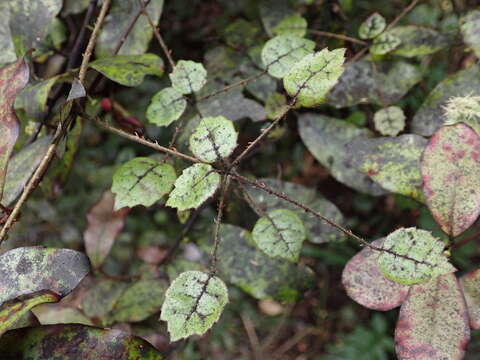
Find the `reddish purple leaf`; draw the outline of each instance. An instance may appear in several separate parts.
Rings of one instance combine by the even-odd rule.
[[[21,57],[17,62],[4,67],[0,71],[0,201],[2,198],[3,190],[7,167],[9,159],[19,134],[19,124],[13,106],[16,96],[23,87],[27,84],[29,77],[29,68]]]
[[[465,299],[467,305],[471,328],[476,329],[480,329],[480,268],[464,275],[460,279],[460,284],[462,288]]]
[[[395,339],[396,353],[399,359],[420,360],[431,359],[446,360],[463,359],[465,349],[470,337],[470,331],[467,310],[464,298],[458,282],[454,274],[446,274],[437,277],[428,282],[411,286],[407,299],[401,307],[395,333]]]
[[[348,262],[343,271],[342,278],[342,282],[348,295],[358,303],[370,309],[384,311],[392,309],[400,305],[407,297],[409,286],[398,283],[387,279],[380,271],[377,264],[377,258],[379,253],[367,248],[365,248],[356,255]],[[381,247],[384,239],[380,239],[371,243],[376,246]]]
[[[87,220],[88,224],[84,234],[86,252],[94,268],[100,267],[108,255],[118,234],[123,229],[125,218],[130,209],[127,206],[114,212],[114,196],[110,191],[106,191],[98,202],[91,208],[87,214]]]
[[[423,180],[423,189],[427,200],[427,204],[436,221],[446,233],[455,236],[459,235],[471,226],[480,213],[480,136],[471,128],[463,123],[441,127],[430,140],[423,154],[421,167]]]

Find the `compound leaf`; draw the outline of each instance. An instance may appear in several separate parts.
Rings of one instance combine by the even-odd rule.
[[[158,56],[154,54],[144,54],[142,55],[120,55],[98,59],[88,64],[89,66],[101,73],[111,80],[125,86],[131,86],[131,87],[140,85],[146,75],[151,75],[162,76],[164,69],[164,65],[162,59]]]
[[[359,30],[359,37],[363,39],[372,39],[379,35],[385,30],[386,24],[385,18],[378,13],[373,13],[360,25]]]
[[[212,166],[205,164],[194,164],[184,170],[181,176],[175,181],[174,190],[170,193],[169,198],[166,204],[168,206],[176,208],[181,211],[189,209],[194,209],[198,207],[206,200],[214,194],[220,183],[220,176],[218,173],[214,172]]]
[[[276,209],[261,217],[256,223],[253,229],[252,234],[254,240],[258,247],[268,255],[272,257],[278,257],[286,259],[292,262],[298,261],[302,244],[306,236],[305,228],[301,219],[295,212],[287,209]]]
[[[468,316],[471,329],[480,329],[480,269],[477,269],[464,275],[459,279],[462,291],[465,298],[466,303],[468,310]]]
[[[472,10],[467,13],[461,20],[461,27],[460,27],[464,42],[471,47],[477,56],[480,57],[480,10]]]
[[[305,36],[307,29],[307,22],[305,18],[298,14],[293,14],[295,15],[288,16],[284,18],[276,25],[272,29],[272,33],[275,35],[283,35],[288,34],[296,36],[301,37]]]
[[[428,282],[412,286],[406,300],[401,307],[395,333],[396,353],[399,359],[421,360],[426,359],[462,359],[465,353],[465,346],[468,342],[470,335],[466,305],[457,280],[454,274],[445,274],[432,279]]]
[[[383,250],[378,258],[379,267],[384,276],[391,280],[408,285],[424,282],[441,275],[456,271],[443,253],[445,245],[442,241],[432,236],[429,231],[412,228],[400,228],[387,236],[382,246]]]
[[[385,311],[390,310],[400,305],[406,298],[410,287],[387,279],[381,272],[378,266],[377,260],[379,252],[366,247],[353,257],[345,266],[342,275],[342,283],[348,295],[359,304],[373,310]],[[372,242],[373,246],[382,247],[384,240],[383,238]]]
[[[198,271],[187,271],[179,275],[172,283],[166,292],[165,301],[162,307],[161,314],[161,320],[167,321],[169,333],[172,341],[176,341],[194,334],[203,335],[219,319],[224,307],[228,302],[228,291],[226,286],[220,278]]]
[[[344,70],[343,65],[345,58],[345,49],[336,49],[331,51],[324,49],[314,54],[307,55],[297,62],[286,75],[283,80],[284,86],[289,95],[295,98],[298,105],[307,107],[311,107],[320,104],[325,101],[327,93],[337,82]]]
[[[199,63],[192,61],[181,60],[177,62],[173,71],[170,75],[170,79],[172,83],[172,87],[182,94],[189,94],[200,90],[205,84],[207,80],[207,72],[201,63]]]
[[[153,96],[150,104],[147,109],[146,116],[148,121],[159,126],[167,126],[180,117],[186,109],[187,103],[182,94],[172,87],[168,87],[161,90]]]
[[[404,129],[405,125],[405,120],[406,118],[401,108],[396,106],[392,106],[385,108],[378,111],[374,114],[374,121],[375,129],[381,134],[385,136],[396,136]]]
[[[477,218],[480,213],[480,136],[471,128],[463,123],[446,126],[439,129],[430,140],[423,154],[421,170],[423,179],[423,187],[428,206],[433,216],[444,232],[453,236],[457,236],[469,228]]]
[[[205,162],[212,163],[220,159],[228,157],[233,151],[237,144],[237,139],[238,135],[234,127],[233,122],[222,116],[218,116],[216,117],[208,117],[202,118],[199,124],[190,137],[190,148],[192,152],[196,157]]]
[[[147,207],[152,205],[171,191],[176,178],[175,169],[169,164],[163,164],[153,159],[144,157],[139,157],[129,161],[116,170],[113,176],[112,192],[116,194],[114,211],[126,206],[131,207],[138,205],[142,205]]]
[[[398,47],[401,43],[401,39],[393,35],[389,32],[385,32],[376,37],[373,42],[369,49],[372,54],[377,55],[384,55],[392,51]]]
[[[295,64],[307,55],[312,53],[315,46],[315,42],[293,35],[279,35],[267,41],[262,50],[261,57],[264,65],[270,75],[277,78],[283,78],[291,69],[294,64]]]

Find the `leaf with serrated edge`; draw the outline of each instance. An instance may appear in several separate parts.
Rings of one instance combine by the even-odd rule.
[[[439,129],[430,140],[423,154],[421,169],[423,180],[423,189],[427,200],[427,204],[434,218],[444,232],[453,236],[457,236],[469,228],[475,221],[480,213],[480,136],[470,127],[462,123],[449,126],[445,126]]]
[[[349,261],[343,269],[342,278],[342,283],[348,295],[359,304],[373,310],[385,311],[390,310],[400,305],[407,297],[409,286],[392,281],[386,278],[380,271],[378,267],[377,260],[379,253],[367,247],[362,250],[351,259]],[[380,239],[372,242],[374,246],[381,247],[383,243],[384,239]]]
[[[386,23],[385,18],[378,13],[374,13],[368,17],[360,26],[358,31],[360,39],[370,39],[374,38],[382,33],[386,27]]]
[[[285,76],[283,80],[284,86],[288,94],[296,99],[296,104],[305,107],[311,107],[320,104],[326,100],[326,95],[337,82],[344,70],[343,64],[345,59],[345,49],[343,48],[330,51],[325,48],[319,52],[307,55],[297,62]]]
[[[228,157],[233,151],[237,144],[237,139],[238,135],[234,127],[233,122],[222,116],[216,117],[208,117],[202,118],[198,126],[190,137],[190,148],[193,154],[202,161],[212,163],[222,158]]]
[[[466,345],[470,337],[470,330],[468,324],[468,315],[464,299],[457,280],[454,274],[445,274],[432,279],[428,282],[412,286],[409,291],[408,297],[401,307],[395,333],[395,341],[396,353],[399,359],[419,360],[434,359],[463,359]]]
[[[307,55],[313,52],[315,45],[313,41],[293,35],[279,35],[267,41],[264,46],[261,53],[262,62],[270,75],[277,78],[283,78],[297,62]]]
[[[186,108],[187,102],[180,92],[170,86],[161,90],[153,96],[151,102],[146,111],[146,117],[148,121],[158,126],[168,126],[182,115]]]
[[[401,108],[396,106],[392,106],[382,109],[381,109],[374,114],[374,121],[375,129],[383,135],[388,136],[396,136],[404,129],[405,125],[405,120],[406,118]]]
[[[197,91],[201,89],[205,84],[207,80],[207,72],[201,63],[194,62],[194,61],[181,60],[177,62],[173,71],[170,75],[170,79],[172,83],[172,87],[174,88],[182,94],[189,94]]]
[[[166,292],[165,301],[162,307],[161,316],[160,320],[167,321],[169,334],[170,332],[171,341],[176,341],[194,334],[203,335],[219,319],[224,307],[228,302],[228,290],[222,280],[217,277],[198,271],[188,271],[179,275],[172,283]]]
[[[461,288],[467,305],[469,317],[470,327],[475,330],[480,329],[480,269],[477,269],[464,275],[459,279]]]
[[[182,174],[175,182],[175,188],[170,194],[166,205],[172,207],[176,208],[181,211],[189,209],[193,209],[197,208],[205,201],[215,193],[220,183],[220,175],[212,170],[214,169],[208,164],[194,164],[184,170]]]
[[[379,267],[384,276],[391,280],[408,285],[424,282],[443,274],[457,271],[449,262],[447,258],[443,253],[445,245],[442,241],[432,236],[429,231],[412,228],[400,228],[387,236],[382,246],[383,250],[377,259]]]
[[[276,209],[261,217],[256,223],[253,229],[252,234],[254,240],[260,249],[268,255],[272,257],[278,257],[286,259],[292,262],[298,261],[302,244],[306,236],[305,228],[302,221],[296,213],[287,209]]]
[[[116,170],[113,176],[112,192],[116,194],[114,211],[126,206],[131,207],[138,205],[142,205],[147,207],[152,205],[170,192],[173,186],[176,176],[174,168],[169,164],[163,164],[153,159],[142,157],[132,159]]]

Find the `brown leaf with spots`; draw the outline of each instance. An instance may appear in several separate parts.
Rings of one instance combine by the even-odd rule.
[[[17,62],[6,66],[0,69],[0,200],[2,199],[4,183],[9,159],[19,134],[19,124],[13,106],[16,96],[23,87],[27,84],[29,77],[29,68],[22,57]]]

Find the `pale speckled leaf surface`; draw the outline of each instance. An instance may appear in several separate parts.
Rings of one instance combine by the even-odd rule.
[[[412,25],[408,25],[404,26],[397,26],[387,32],[388,35],[393,36],[399,39],[400,43],[393,52],[393,54],[408,57],[422,56],[432,54],[440,50],[449,45],[450,41],[448,37],[433,29]]]
[[[384,30],[386,26],[386,22],[385,18],[378,13],[373,13],[360,25],[358,33],[361,39],[372,39],[381,34]]]
[[[378,268],[377,259],[379,255],[378,251],[371,250],[370,248],[364,248],[350,260],[343,269],[342,278],[342,283],[348,295],[355,301],[363,306],[373,310],[385,311],[390,310],[400,305],[406,298],[410,287],[390,280],[385,277]],[[381,247],[384,240],[383,238],[372,242],[374,246]]]
[[[428,141],[422,137],[411,134],[408,134],[393,138],[387,137],[354,140],[346,146],[351,157],[353,166],[360,171],[368,176],[387,190],[407,196],[411,197],[421,202],[425,201],[423,193],[423,184],[421,172],[421,157]]]
[[[439,129],[430,140],[423,154],[421,170],[423,179],[423,187],[428,206],[433,216],[444,232],[453,236],[457,236],[469,228],[477,218],[480,213],[480,136],[470,127],[462,123],[446,126]]]
[[[470,10],[461,20],[461,31],[463,38],[464,42],[471,47],[477,56],[480,57],[480,10]]]
[[[0,66],[15,61],[17,57],[16,56],[15,49],[13,43],[11,32],[9,24],[10,12],[9,3],[5,1],[0,3]]]
[[[470,327],[475,330],[480,329],[480,269],[477,269],[464,275],[459,279],[461,288],[467,305],[469,318]]]
[[[373,42],[369,49],[372,54],[377,55],[383,55],[387,54],[391,52],[395,49],[401,45],[401,41],[398,37],[386,32],[376,37]]]
[[[268,35],[273,36],[273,30],[282,20],[296,14],[292,6],[292,3],[288,0],[262,0],[259,4],[259,10],[262,23]]]
[[[419,360],[432,359],[459,360],[463,358],[470,335],[466,305],[457,280],[454,274],[446,274],[435,278],[425,283],[412,286],[406,300],[401,307],[395,333],[395,342],[396,352],[399,359]]]
[[[273,34],[278,35],[289,34],[301,37],[305,36],[307,29],[307,23],[306,19],[299,14],[293,14],[295,15],[288,16],[284,18],[276,25],[272,29]]]
[[[167,87],[159,91],[152,97],[151,102],[146,111],[146,117],[148,121],[158,126],[168,126],[182,115],[186,108],[187,102],[180,92],[171,87]]]
[[[396,136],[404,129],[405,125],[405,121],[406,117],[401,108],[396,106],[391,106],[378,110],[374,115],[374,121],[375,129],[381,134],[385,136]]]
[[[170,75],[170,79],[172,83],[172,87],[174,88],[182,94],[188,94],[199,91],[205,84],[207,80],[207,72],[201,63],[194,62],[194,61],[181,60],[176,63],[175,67]]]

